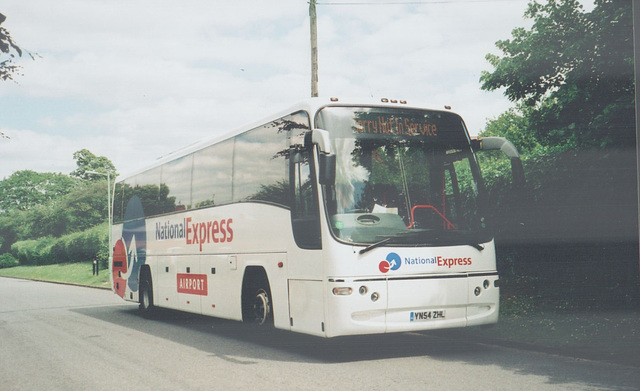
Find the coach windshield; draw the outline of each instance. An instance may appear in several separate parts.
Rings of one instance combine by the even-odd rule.
[[[491,239],[485,224],[483,188],[476,162],[463,121],[458,115],[448,112],[387,108],[343,107],[328,107],[319,112],[316,123],[318,127],[329,131],[336,156],[336,185],[323,187],[332,233],[337,239],[349,243],[367,245],[445,245],[468,244],[477,246]]]

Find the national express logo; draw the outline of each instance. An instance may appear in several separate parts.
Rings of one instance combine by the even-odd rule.
[[[211,220],[198,222],[193,220],[192,217],[187,217],[178,222],[167,221],[163,222],[157,222],[155,226],[155,240],[159,241],[164,240],[184,239],[186,245],[191,246],[198,246],[201,253],[204,245],[232,242],[234,237],[233,224],[233,219],[229,218],[218,220]]]
[[[385,260],[381,261],[379,265],[379,269],[382,273],[386,273],[392,270],[394,271],[399,269],[402,263],[401,259],[399,255],[395,253],[389,253]]]
[[[472,258],[468,257],[460,258],[446,258],[441,256],[425,257],[405,257],[404,260],[396,253],[390,252],[385,259],[379,263],[379,268],[380,272],[385,273],[398,270],[403,264],[410,266],[417,265],[431,265],[444,268],[451,268],[455,266],[471,266],[473,263]]]
[[[134,292],[138,290],[138,275],[141,265],[145,263],[146,257],[146,234],[144,216],[141,200],[135,195],[128,202],[124,217],[125,221],[123,227],[122,237],[116,241],[113,251],[112,270],[114,289],[119,296],[124,298],[127,284],[130,290]]]

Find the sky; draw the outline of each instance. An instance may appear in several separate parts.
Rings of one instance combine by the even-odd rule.
[[[77,167],[72,154],[82,148],[110,159],[122,175],[150,165],[158,158],[201,139],[218,136],[282,110],[311,95],[309,8],[308,0],[182,0],[3,0],[0,10],[7,18],[3,25],[17,44],[36,58],[26,55],[16,61],[24,68],[14,81],[0,81],[0,131],[8,137],[0,137],[0,180],[19,170],[69,173]],[[480,73],[493,70],[484,57],[489,53],[500,54],[494,43],[509,38],[514,27],[530,27],[532,22],[523,18],[529,0],[317,0],[320,97],[394,98],[439,109],[447,105],[464,118],[472,136],[483,130],[488,119],[494,119],[513,105],[498,91],[481,91]],[[583,0],[586,11],[593,8],[592,1]]]

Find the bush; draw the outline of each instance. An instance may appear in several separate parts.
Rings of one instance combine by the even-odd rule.
[[[95,258],[102,269],[108,269],[109,254],[108,235],[104,235],[100,240],[99,247]]]
[[[108,233],[106,224],[101,224],[85,231],[74,233],[57,238],[46,237],[35,240],[27,240],[14,243],[11,247],[11,255],[23,265],[39,265],[59,263],[76,262],[83,262],[97,260],[100,264],[102,268],[106,268],[108,261]]]
[[[18,259],[19,263],[22,265],[42,265],[55,263],[51,257],[51,249],[54,244],[56,239],[50,237],[46,237],[38,240],[27,240],[14,243],[11,247],[11,255]]]
[[[106,224],[102,224],[87,230],[63,236],[54,247],[54,253],[57,263],[70,262],[81,262],[98,260],[103,267],[107,267],[108,253],[108,234]]]
[[[609,309],[640,305],[640,275],[638,267],[637,190],[636,151],[632,148],[614,150],[588,150],[557,153],[544,149],[535,150],[523,158],[527,179],[526,190],[520,200],[509,204],[508,178],[497,162],[484,158],[483,172],[495,206],[493,221],[496,231],[497,260],[502,284],[501,293],[504,298],[512,298],[511,303],[532,303],[545,309],[564,310],[571,308]]]
[[[20,265],[19,264],[19,262],[12,254],[8,253],[3,253],[5,254],[0,254],[0,269],[4,268],[8,268],[16,266]]]

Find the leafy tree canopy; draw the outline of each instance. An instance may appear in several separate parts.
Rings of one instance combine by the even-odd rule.
[[[0,80],[4,81],[9,80],[13,80],[13,76],[20,71],[21,67],[14,62],[16,55],[22,58],[23,51],[15,42],[7,29],[1,26],[6,19],[6,16],[0,13]],[[0,130],[0,139],[5,138],[11,138]],[[33,60],[34,58],[34,53],[26,52]]]
[[[41,205],[66,194],[70,193],[78,184],[78,180],[60,173],[40,173],[29,170],[18,171],[0,182],[0,213],[3,213],[14,210],[27,210],[37,205]]]
[[[0,253],[9,252],[13,243],[23,240],[32,240],[47,237],[58,237],[71,233],[85,230],[107,221],[107,198],[105,181],[81,181],[75,178],[67,177],[75,182],[76,186],[68,193],[46,203],[35,205],[27,210],[14,209],[0,214]]]
[[[485,57],[494,68],[494,72],[483,72],[480,79],[483,90],[494,90],[504,88],[505,95],[514,102],[526,118],[529,127],[521,131],[528,132],[543,145],[565,145],[567,149],[616,146],[629,146],[635,143],[634,92],[632,14],[631,1],[597,0],[592,12],[584,12],[578,0],[548,0],[543,5],[534,0],[529,5],[524,17],[532,19],[534,23],[530,30],[519,28],[512,31],[512,39],[496,42],[497,47],[503,52],[501,56],[490,54]]]
[[[85,180],[99,180],[104,179],[104,175],[100,175],[92,173],[89,171],[104,173],[109,172],[113,179],[117,174],[115,167],[109,159],[103,156],[97,156],[85,148],[81,150],[77,151],[73,154],[74,161],[76,159],[77,169],[71,172],[70,175],[77,178]]]
[[[14,63],[15,55],[22,56],[22,50],[13,40],[8,30],[0,26],[0,79],[3,80],[13,80],[13,74],[19,71],[20,67]],[[6,20],[6,16],[0,13],[0,25]]]

